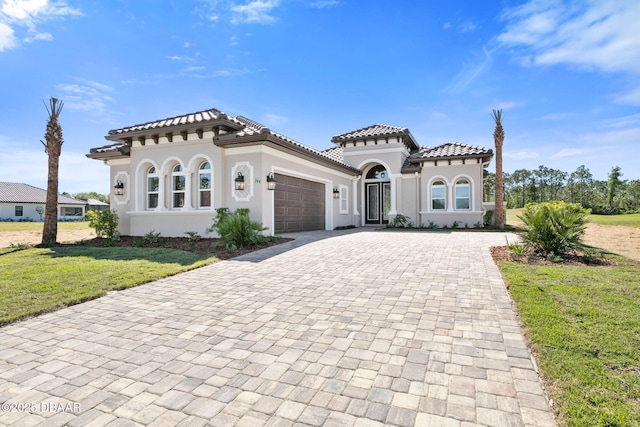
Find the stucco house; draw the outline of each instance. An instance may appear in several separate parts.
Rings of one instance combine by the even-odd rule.
[[[46,203],[46,190],[22,183],[0,182],[0,220],[7,221],[42,221],[44,216],[44,210]],[[63,195],[58,195],[58,205],[57,212],[59,220],[71,220],[84,218],[86,202],[68,197]]]
[[[216,208],[249,208],[252,219],[262,223],[271,234],[293,231],[331,229],[341,226],[385,225],[399,214],[407,216],[416,224],[458,225],[471,227],[483,221],[483,187],[484,171],[494,155],[491,149],[452,142],[434,147],[420,146],[407,128],[377,124],[332,137],[332,148],[321,151],[306,146],[243,116],[230,116],[216,109],[202,111],[112,130],[105,137],[111,144],[91,149],[87,157],[109,163],[112,188],[111,206],[120,218],[120,233],[124,235],[143,235],[152,230],[166,236],[183,236],[185,231],[196,231],[203,235],[212,222]]]

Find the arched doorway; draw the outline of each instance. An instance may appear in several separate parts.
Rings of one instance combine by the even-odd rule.
[[[389,214],[391,206],[391,185],[388,172],[384,166],[378,164],[370,168],[366,173],[364,182],[365,190],[365,224],[387,224],[389,221]]]

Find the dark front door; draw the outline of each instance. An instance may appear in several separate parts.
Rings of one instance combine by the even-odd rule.
[[[366,224],[388,224],[388,214],[390,210],[390,182],[376,182],[374,183],[365,183]]]

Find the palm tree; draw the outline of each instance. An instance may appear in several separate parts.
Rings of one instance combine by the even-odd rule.
[[[44,216],[44,222],[42,240],[41,244],[49,246],[56,243],[57,236],[58,184],[59,159],[63,142],[62,128],[58,120],[60,114],[64,104],[61,100],[51,97],[49,101],[49,107],[45,106],[49,115],[49,119],[46,127],[45,138],[46,143],[41,141],[48,156],[48,173],[47,192]]]
[[[492,117],[495,122],[495,129],[493,134],[496,150],[496,172],[495,183],[496,187],[495,194],[495,212],[494,216],[495,220],[495,224],[498,229],[503,229],[505,225],[505,213],[503,203],[504,197],[503,188],[502,155],[502,149],[504,138],[504,131],[502,125],[502,109],[497,110],[493,109],[492,112]]]

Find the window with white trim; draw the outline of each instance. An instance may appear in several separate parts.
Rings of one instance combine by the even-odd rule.
[[[456,210],[470,210],[470,182],[466,179],[459,179],[455,185],[455,202]]]
[[[185,193],[186,181],[182,166],[179,164],[173,167],[172,174],[172,208],[180,208],[184,207],[185,197]]]
[[[339,209],[341,214],[347,214],[348,212],[348,186],[344,185],[340,185],[339,188]]]
[[[23,215],[23,206],[15,206],[15,216],[18,217],[22,217]]]
[[[159,177],[155,167],[151,167],[147,173],[147,209],[154,209],[158,207],[159,189]]]
[[[445,183],[441,180],[437,180],[432,183],[431,188],[431,204],[432,210],[446,210],[446,188]]]
[[[201,208],[207,208],[211,207],[211,166],[209,162],[205,162],[200,165],[198,175],[198,183],[199,188],[198,192],[198,206]]]

